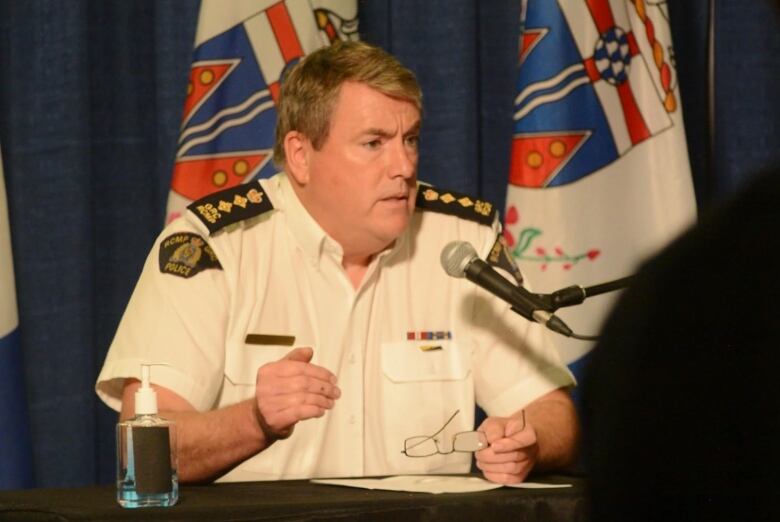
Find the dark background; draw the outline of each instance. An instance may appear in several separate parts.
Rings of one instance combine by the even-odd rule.
[[[152,241],[162,227],[199,3],[185,0],[0,0],[0,137],[8,195],[36,486],[45,487],[108,483],[114,479],[114,425],[117,417],[93,394],[94,381]],[[420,179],[488,198],[503,207],[510,146],[520,7],[518,1],[438,0],[373,0],[360,2],[361,38],[387,48],[418,74],[425,96],[425,122],[422,134]],[[762,166],[780,162],[780,22],[775,1],[715,0],[715,74],[714,125],[708,125],[707,36],[708,0],[673,0],[669,4],[690,157],[700,211],[706,210],[740,189]]]

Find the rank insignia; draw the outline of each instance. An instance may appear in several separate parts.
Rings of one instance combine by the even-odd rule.
[[[452,191],[436,189],[422,184],[417,193],[416,205],[418,209],[443,213],[478,222],[489,226],[492,225],[497,215],[497,210],[493,204],[487,201]]]
[[[435,190],[431,188],[428,188],[420,192],[423,198],[427,201],[434,201],[438,199],[439,195]]]
[[[206,269],[222,269],[217,256],[201,236],[191,233],[183,232],[168,236],[160,245],[159,258],[160,272],[170,274],[185,278],[189,278]]]
[[[264,213],[273,209],[273,206],[258,183],[243,184],[210,194],[187,206],[206,226],[211,235],[226,226]]]
[[[523,276],[513,257],[510,253],[503,235],[499,233],[493,246],[487,257],[488,264],[494,267],[503,269],[513,277],[518,285],[523,286]]]

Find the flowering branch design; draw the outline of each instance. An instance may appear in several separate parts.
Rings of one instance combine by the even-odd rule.
[[[597,249],[591,249],[586,252],[573,255],[567,254],[562,247],[556,246],[550,251],[543,246],[531,247],[535,239],[542,235],[542,230],[532,227],[522,228],[516,239],[508,230],[509,226],[519,223],[519,214],[513,205],[507,212],[506,223],[507,227],[504,231],[504,237],[508,246],[512,248],[511,253],[516,260],[540,263],[540,269],[544,272],[551,263],[560,263],[563,270],[569,270],[583,259],[594,260],[602,253]]]

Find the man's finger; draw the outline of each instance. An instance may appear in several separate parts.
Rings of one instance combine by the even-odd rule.
[[[267,401],[265,404],[269,409],[280,410],[294,407],[303,404],[311,404],[328,409],[332,408],[335,404],[335,400],[320,394],[308,393],[297,393],[293,394],[287,394],[277,395]]]
[[[516,461],[527,460],[528,457],[524,455],[521,451],[511,451],[503,453],[490,452],[486,450],[487,451],[476,452],[476,459],[478,462],[491,463],[503,463]]]
[[[526,475],[524,474],[517,474],[497,473],[485,472],[484,475],[486,479],[493,482],[503,484],[512,484],[522,482]]]
[[[537,443],[536,433],[532,430],[524,430],[514,434],[510,437],[503,437],[491,443],[491,449],[496,453],[504,453],[514,451],[533,446],[533,445]]]
[[[314,418],[318,418],[324,416],[328,408],[323,408],[315,405],[307,404],[303,404],[293,408],[295,414],[300,420],[304,420]]]
[[[476,464],[478,469],[486,473],[495,473],[518,474],[522,473],[527,466],[524,462],[489,463],[478,461]]]
[[[325,368],[314,364],[297,361],[283,360],[279,361],[262,366],[259,370],[267,375],[271,374],[276,377],[283,378],[293,377],[301,375],[330,383],[335,384],[337,380],[334,374]]]
[[[326,397],[335,399],[340,397],[341,393],[339,388],[329,382],[325,382],[319,379],[308,379],[305,390],[312,394],[318,394]]]
[[[320,396],[316,397],[312,396],[311,403],[307,403],[305,400],[289,400],[281,403],[277,403],[272,407],[262,407],[258,409],[259,417],[260,424],[270,429],[272,433],[279,437],[284,437],[289,435],[297,422],[313,418],[322,417],[332,406],[333,401]],[[312,404],[320,401],[321,404]]]
[[[270,379],[261,379],[258,385],[258,389],[262,395],[268,394],[281,395],[299,393],[316,393],[331,398],[339,398],[341,394],[340,388],[328,381],[303,375],[296,375],[291,377]]]
[[[300,421],[315,418],[322,417],[328,409],[312,404],[295,404],[276,412],[275,419],[279,420],[282,425],[292,425]]]

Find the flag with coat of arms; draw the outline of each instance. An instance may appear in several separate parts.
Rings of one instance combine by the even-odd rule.
[[[275,104],[278,98],[283,74],[303,56],[337,40],[358,39],[357,0],[202,0],[191,67],[167,209],[167,222],[182,214],[190,203],[213,192],[261,177],[269,177],[275,173],[272,157],[276,116]]]
[[[505,241],[536,293],[549,293],[575,284],[587,287],[630,276],[642,261],[695,221],[696,209],[680,104],[666,1],[635,0],[524,0],[522,5],[519,68],[514,109],[514,128],[505,220]],[[613,293],[590,298],[578,306],[560,309],[557,313],[577,334],[597,334],[617,294]],[[580,373],[591,343],[555,336],[562,358],[576,373]]]
[[[22,354],[18,328],[18,314],[16,304],[14,275],[8,210],[1,157],[0,158],[0,489],[18,489],[33,486],[31,454],[31,446]]]

